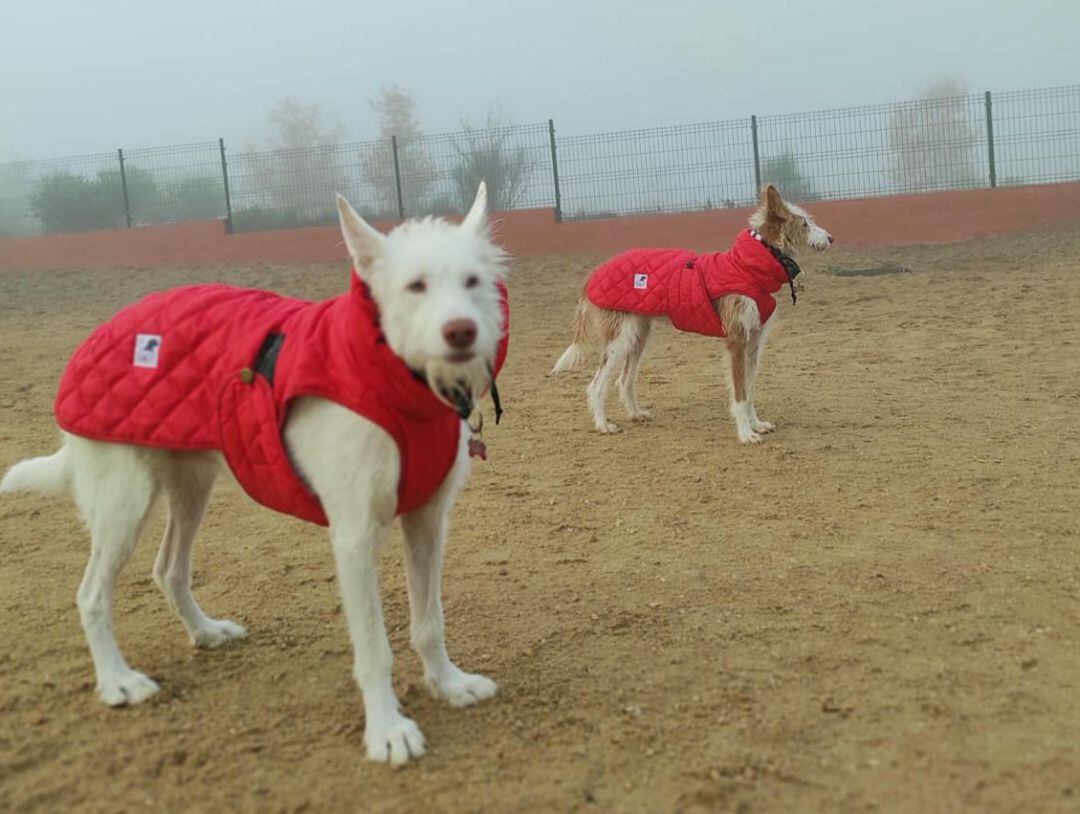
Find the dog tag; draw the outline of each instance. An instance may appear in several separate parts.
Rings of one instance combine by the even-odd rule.
[[[472,436],[469,440],[468,445],[469,453],[470,457],[476,457],[486,461],[487,457],[486,445],[483,440]]]

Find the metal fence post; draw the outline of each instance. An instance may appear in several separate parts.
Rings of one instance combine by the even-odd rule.
[[[548,119],[551,160],[553,177],[555,209],[554,210],[555,222],[562,223],[562,206],[557,157],[556,139],[553,119]]]
[[[124,157],[122,148],[118,148],[118,153],[119,167],[126,223],[127,228],[132,228],[132,222],[126,174]]]
[[[223,138],[219,138],[219,148],[223,183],[224,195],[224,200],[226,212],[225,225],[225,234],[233,234],[233,225],[230,190],[225,147]]]
[[[756,115],[751,115],[751,122],[753,153],[755,186],[753,200],[757,200],[761,187],[761,176],[758,135],[758,127]]]
[[[993,129],[992,106],[991,93],[988,89],[985,93],[985,105],[988,149],[989,171],[990,187],[994,189],[997,185]]]
[[[398,205],[399,219],[405,221],[405,211],[403,199],[401,174],[400,169],[398,144],[396,135],[392,135],[391,140],[396,187],[397,201]]]

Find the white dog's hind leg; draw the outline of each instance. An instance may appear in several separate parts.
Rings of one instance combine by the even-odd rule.
[[[467,476],[470,469],[467,434],[463,431],[457,461],[439,491],[426,505],[402,517],[411,615],[411,641],[424,666],[426,684],[433,696],[444,699],[456,707],[471,705],[494,696],[497,690],[496,683],[482,675],[465,673],[450,660],[445,646],[441,583],[444,549],[450,514],[457,492]]]
[[[92,546],[90,559],[77,596],[77,604],[95,668],[98,693],[105,704],[112,706],[139,703],[157,692],[160,688],[151,678],[129,667],[120,651],[114,635],[112,610],[117,576],[133,551],[155,496],[157,487],[152,469],[136,449],[128,446],[101,443],[73,437],[68,441],[71,457],[75,500],[90,531]]]
[[[365,711],[365,743],[369,759],[400,764],[424,754],[424,739],[416,723],[401,714],[390,676],[393,658],[382,615],[378,579],[378,556],[395,515],[400,458],[396,443],[381,428],[341,406],[319,399],[302,397],[293,408],[284,433],[294,461],[318,496],[328,517],[343,607],[354,652],[354,675],[361,690]]]
[[[165,461],[162,482],[168,505],[168,516],[165,532],[153,569],[154,579],[196,646],[210,648],[219,646],[231,640],[246,637],[246,631],[242,626],[228,620],[212,619],[201,609],[191,591],[191,566],[193,543],[209,502],[219,465],[216,455],[205,453],[171,453]]]

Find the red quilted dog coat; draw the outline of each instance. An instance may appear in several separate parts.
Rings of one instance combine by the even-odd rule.
[[[668,315],[677,329],[722,338],[727,332],[712,302],[727,294],[742,294],[756,301],[762,325],[770,318],[776,306],[773,294],[790,281],[785,269],[769,249],[748,230],[743,230],[729,251],[699,255],[690,251],[678,249],[634,249],[617,255],[597,268],[588,279],[586,295],[593,304],[606,309],[653,315]]]
[[[424,504],[448,475],[458,451],[462,421],[390,350],[379,328],[378,310],[366,288],[353,273],[351,292],[320,303],[288,298],[270,292],[219,285],[192,286],[151,294],[102,325],[76,350],[62,378],[54,412],[60,427],[70,433],[99,440],[179,450],[221,450],[245,492],[264,506],[322,525],[328,525],[321,504],[293,470],[281,434],[292,401],[301,396],[317,396],[336,402],[379,425],[396,441],[401,459],[397,513],[406,513]],[[506,331],[496,358],[496,374],[505,360],[508,338],[508,300],[502,287]]]

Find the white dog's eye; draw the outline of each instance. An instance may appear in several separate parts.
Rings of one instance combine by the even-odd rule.
[[[470,275],[465,281],[465,288],[475,288],[479,283],[479,277],[476,275]]]
[[[413,293],[422,293],[426,291],[426,282],[422,279],[418,279],[411,282],[406,286],[407,290]]]

